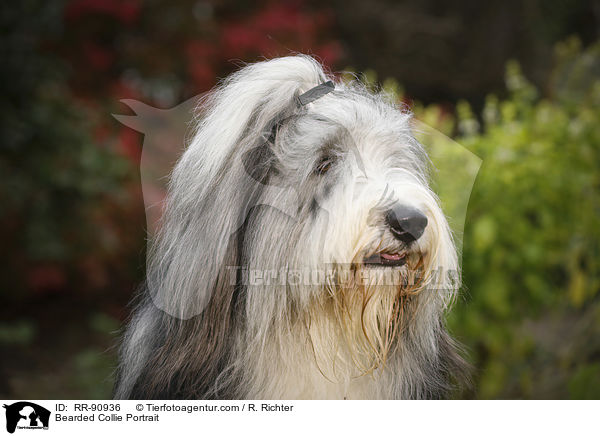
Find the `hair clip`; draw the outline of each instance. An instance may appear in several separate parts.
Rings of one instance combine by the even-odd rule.
[[[335,86],[332,81],[327,81],[317,86],[312,88],[299,96],[297,98],[299,105],[304,106],[329,93],[334,90]]]

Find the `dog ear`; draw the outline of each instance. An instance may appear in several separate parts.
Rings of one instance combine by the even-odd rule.
[[[217,279],[229,265],[224,264],[232,235],[241,227],[249,211],[259,203],[265,189],[284,189],[267,184],[262,167],[270,156],[257,154],[255,149],[266,139],[265,132],[271,132],[273,120],[280,120],[297,110],[297,96],[327,79],[320,65],[309,56],[293,56],[250,65],[229,77],[218,90],[204,100],[206,116],[198,123],[194,138],[174,169],[169,185],[169,191],[160,231],[150,247],[147,280],[148,287],[155,304],[170,315],[183,319],[188,319],[202,312],[210,300]],[[286,203],[274,206],[292,214],[295,205]],[[289,198],[289,195],[269,195],[270,198]]]

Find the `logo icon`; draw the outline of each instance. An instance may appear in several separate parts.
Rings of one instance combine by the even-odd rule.
[[[48,429],[50,415],[50,411],[43,407],[31,402],[22,401],[8,405],[4,405],[6,417],[6,428],[9,433],[14,433],[16,429]]]

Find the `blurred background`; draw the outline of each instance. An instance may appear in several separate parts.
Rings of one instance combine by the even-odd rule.
[[[296,52],[311,53],[335,71],[354,70],[373,86],[384,86],[413,108],[419,119],[449,136],[483,159],[467,211],[463,250],[464,290],[449,318],[450,331],[465,344],[474,367],[474,386],[455,394],[460,398],[600,398],[600,2],[575,0],[475,1],[407,0],[261,1],[197,0],[26,0],[0,2],[0,243],[0,398],[110,398],[119,327],[128,314],[128,302],[144,275],[146,224],[138,169],[143,135],[119,123],[110,114],[133,114],[120,100],[135,99],[156,107],[169,108],[209,89],[243,62]]]

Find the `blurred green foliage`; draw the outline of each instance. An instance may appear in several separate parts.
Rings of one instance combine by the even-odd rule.
[[[503,102],[492,96],[488,97],[482,119],[482,134],[467,128],[473,119],[466,103],[459,105],[459,142],[483,158],[483,166],[472,194],[465,237],[464,278],[467,287],[465,304],[458,305],[451,319],[453,330],[465,339],[474,353],[477,381],[477,396],[483,398],[600,397],[600,379],[594,371],[600,356],[600,303],[598,297],[600,286],[600,83],[599,76],[589,74],[600,67],[600,45],[594,45],[582,54],[575,40],[559,45],[559,57],[550,97],[543,100],[521,74],[517,64],[511,62],[507,68],[506,81],[510,96]]]
[[[466,101],[458,102],[455,116],[436,105],[424,107],[415,103],[416,116],[449,136],[484,160],[469,201],[464,237],[463,268],[464,291],[449,318],[450,329],[467,345],[475,370],[473,391],[463,393],[464,397],[487,398],[600,398],[600,183],[600,43],[582,51],[578,39],[571,39],[557,46],[557,62],[548,96],[544,99],[522,74],[517,63],[509,62],[506,71],[507,97],[502,99],[490,94],[480,117],[475,115]]]

